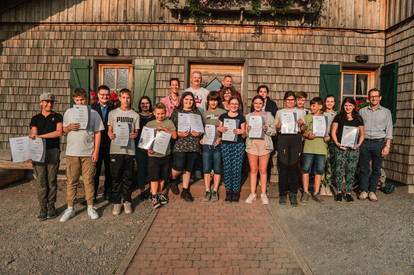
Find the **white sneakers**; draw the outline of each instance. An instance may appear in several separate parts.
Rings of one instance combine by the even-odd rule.
[[[373,192],[369,192],[369,197],[370,201],[374,202],[378,202],[376,201],[378,200],[376,194]]]
[[[250,194],[246,200],[244,201],[249,204],[254,203],[252,202],[256,200],[256,194],[250,193]],[[262,195],[261,193],[261,198],[262,204],[269,204],[269,200],[266,194],[264,192]]]
[[[112,213],[114,215],[119,215],[121,212],[122,204],[114,204],[113,210]]]
[[[131,214],[132,212],[132,210],[131,203],[127,201],[125,201],[123,205],[124,205],[124,210],[125,214]]]
[[[88,214],[92,220],[95,220],[99,218],[99,214],[96,211],[96,207],[95,207],[92,205],[88,205]]]
[[[75,216],[75,211],[73,207],[69,208],[68,206],[68,210],[67,208],[64,213],[60,219],[60,222],[65,222],[69,220]]]
[[[359,196],[359,200],[366,200],[368,197],[368,193],[366,192],[361,192]]]
[[[267,196],[266,193],[262,193],[261,196],[262,205],[263,204],[266,205],[264,204],[269,204],[269,201]]]

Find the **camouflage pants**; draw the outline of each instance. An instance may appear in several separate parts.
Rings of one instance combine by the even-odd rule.
[[[355,181],[355,176],[359,158],[359,149],[353,150],[349,148],[346,150],[342,150],[336,147],[335,152],[335,159],[336,163],[335,176],[336,188],[339,193],[343,190],[343,182],[344,174],[346,179],[345,190],[346,193],[351,193],[353,185]]]

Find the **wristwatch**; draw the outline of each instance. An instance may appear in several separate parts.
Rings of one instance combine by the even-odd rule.
[[[384,145],[389,148],[392,146],[390,145]]]

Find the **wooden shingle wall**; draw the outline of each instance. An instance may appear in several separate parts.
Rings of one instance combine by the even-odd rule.
[[[412,0],[386,0],[387,7],[386,16],[387,28],[389,28],[413,16],[414,16],[414,1]]]
[[[398,77],[397,112],[397,119],[394,128],[394,138],[391,154],[387,159],[391,161],[385,163],[387,177],[409,184],[414,184],[414,20],[411,21],[387,32],[386,39],[386,63],[398,62],[399,66]]]

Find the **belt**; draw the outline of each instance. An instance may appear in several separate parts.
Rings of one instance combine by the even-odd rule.
[[[375,142],[380,142],[384,141],[384,138],[376,139],[369,139],[365,138],[364,140],[366,141]]]

